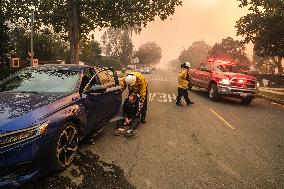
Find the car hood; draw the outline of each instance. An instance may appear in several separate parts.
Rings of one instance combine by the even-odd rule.
[[[53,95],[31,94],[9,93],[0,93],[0,134],[3,128],[3,127],[11,124],[12,125],[16,124],[16,122],[20,123],[20,125],[25,125],[29,122],[37,119],[39,116],[42,117],[45,115],[49,114],[49,111],[53,111],[51,109],[48,111],[42,111],[41,113],[37,112],[35,113],[34,111],[51,104],[56,101],[64,97],[61,95]],[[27,114],[32,114],[30,113],[34,113],[33,115],[29,115]],[[19,119],[24,117],[24,119],[19,120]],[[22,122],[25,121],[26,123]]]

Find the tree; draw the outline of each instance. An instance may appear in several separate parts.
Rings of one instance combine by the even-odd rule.
[[[43,29],[35,35],[34,43],[35,57],[41,60],[48,61],[62,60],[66,60],[67,58],[68,47],[66,43],[62,40],[60,39],[58,35],[54,34],[51,30],[47,29]]]
[[[133,53],[133,45],[132,41],[130,37],[130,32],[129,30],[117,29],[107,29],[109,30],[105,31],[102,37],[103,51],[106,56],[110,56],[119,58],[121,63],[122,62],[125,66],[131,63],[131,57]]]
[[[245,52],[245,44],[238,40],[234,40],[234,39],[230,37],[226,37],[228,38],[222,39],[221,43],[215,43],[215,44],[212,48],[210,54],[211,57],[216,57],[232,61],[234,61],[240,68],[245,69],[249,69],[249,60]]]
[[[143,65],[147,65],[159,63],[159,62],[162,57],[162,50],[160,46],[157,43],[153,42],[148,42],[148,43],[141,45],[138,50],[135,54],[135,56],[139,58],[141,64]]]
[[[82,45],[81,56],[81,60],[87,64],[91,65],[95,65],[100,61],[101,57],[102,49],[99,42],[95,41],[96,40],[92,40],[87,42]]]
[[[240,3],[240,7],[248,8],[252,12],[243,17],[238,21],[236,25],[237,31],[237,35],[243,36],[245,37],[244,42],[248,42],[250,41],[255,45],[254,48],[255,53],[259,56],[265,57],[266,56],[272,57],[277,67],[279,72],[283,72],[283,68],[282,63],[284,56],[284,1],[282,0],[238,0]]]
[[[187,49],[183,49],[180,55],[179,56],[179,61],[183,63],[189,61],[191,64],[191,66],[195,67],[199,65],[200,63],[205,62],[208,56],[208,52],[210,51],[211,47],[204,41],[195,41],[197,42],[193,42],[191,46]]]
[[[8,52],[9,54],[10,46],[10,38],[8,34],[9,29],[5,21],[6,21],[1,12],[0,15],[0,48],[0,63],[5,62],[6,62],[7,56]]]
[[[107,0],[83,0],[85,1],[77,0],[52,0],[44,1],[32,0],[26,1],[11,0],[7,1],[1,1],[0,8],[0,12],[2,12],[9,17],[12,23],[24,24],[27,25],[30,17],[30,11],[29,7],[34,4],[36,16],[35,17],[37,21],[36,23],[39,28],[41,25],[52,26],[55,32],[59,33],[65,36],[67,32],[70,45],[70,47],[72,62],[78,64],[79,60],[79,44],[80,40],[88,35],[90,31],[99,28],[111,27],[112,28],[126,28],[136,26],[141,27],[145,27],[149,22],[153,21],[158,17],[162,20],[166,19],[175,12],[175,7],[182,4],[182,0],[161,0],[157,1],[149,0],[119,0],[115,1]]]
[[[67,44],[51,31],[48,29],[43,29],[36,33],[35,32],[34,41],[35,58],[46,61],[52,61],[60,59],[62,60],[66,60],[67,53],[68,49]],[[29,58],[28,52],[30,52],[30,36],[26,29],[22,27],[18,27],[11,30],[10,30],[9,34],[11,37],[12,45],[17,55],[18,56],[23,59]]]
[[[121,70],[122,68],[122,64],[118,58],[113,57],[103,56],[100,60],[96,65],[96,66],[103,67],[113,67],[118,70]]]
[[[263,57],[264,56],[259,56],[255,53],[254,52],[253,58],[253,62],[252,62],[254,65],[255,69],[261,72],[262,73],[268,73],[272,74],[276,72],[275,71],[276,66],[271,58],[267,56]]]

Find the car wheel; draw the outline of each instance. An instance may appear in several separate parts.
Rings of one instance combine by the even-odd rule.
[[[60,171],[64,171],[73,161],[77,151],[78,147],[79,138],[78,131],[75,124],[71,122],[67,122],[57,131],[54,142],[53,153],[53,164],[54,170],[60,172]]]
[[[252,101],[253,99],[248,97],[247,98],[243,98],[241,99],[241,103],[244,105],[249,105]]]
[[[216,101],[220,98],[219,97],[217,86],[216,84],[211,84],[210,87],[209,92],[209,96],[210,100],[215,101]]]

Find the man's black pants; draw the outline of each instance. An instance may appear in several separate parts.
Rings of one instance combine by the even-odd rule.
[[[135,119],[131,121],[130,126],[129,130],[130,129],[131,129],[135,130],[138,126],[140,122],[140,118],[135,118]],[[117,126],[119,128],[123,128],[124,124],[123,126],[124,120],[124,119],[120,120],[119,119]]]
[[[147,90],[144,103],[141,111],[141,120],[145,120],[146,118],[147,111],[148,99],[148,87]],[[130,94],[134,91],[129,91],[129,95]]]
[[[147,109],[148,99],[148,91],[145,97],[145,99],[141,112],[141,120],[145,120],[146,118]]]
[[[187,89],[179,88],[178,89],[178,95],[176,101],[177,104],[180,104],[181,98],[183,97],[187,104],[188,106],[191,102],[188,96],[188,90]]]

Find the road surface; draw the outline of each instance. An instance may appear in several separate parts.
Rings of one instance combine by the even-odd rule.
[[[284,188],[284,108],[261,99],[257,99],[249,106],[242,106],[238,100],[224,99],[219,102],[211,102],[205,93],[196,89],[190,93],[190,98],[196,103],[191,106],[176,107],[175,98],[177,87],[177,71],[160,69],[147,76],[149,84],[149,107],[146,125],[141,125],[136,136],[128,139],[122,136],[118,137],[113,136],[114,124],[108,125],[103,132],[96,136],[88,137],[80,146],[79,153],[73,165],[67,170],[60,174],[52,174],[43,179],[26,186],[26,188],[126,188],[160,188],[164,189],[171,188],[267,188]]]

